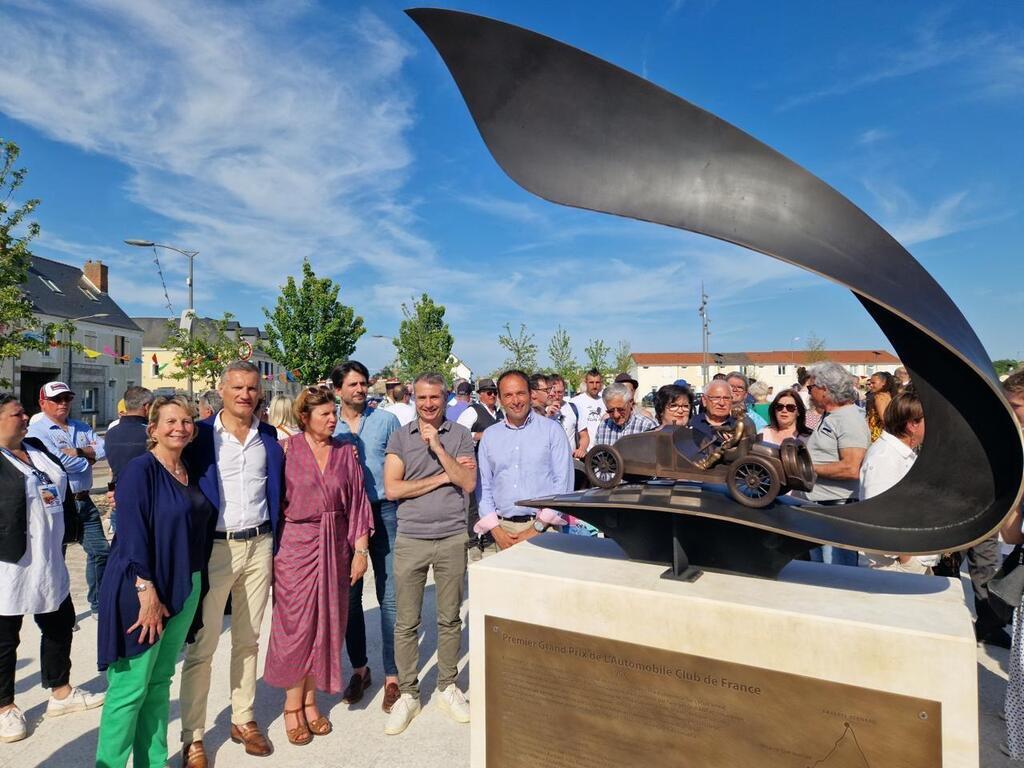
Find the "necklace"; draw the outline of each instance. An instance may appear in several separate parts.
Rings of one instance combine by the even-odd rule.
[[[171,467],[159,456],[154,453],[154,456],[161,465],[179,482],[185,485],[188,485],[188,478],[187,471],[183,465],[179,463],[177,467]]]

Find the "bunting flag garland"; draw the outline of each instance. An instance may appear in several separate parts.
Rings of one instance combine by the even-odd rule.
[[[104,346],[102,352],[103,354],[114,357],[115,356],[113,351],[111,347],[109,346]]]
[[[287,372],[286,371],[285,377],[286,375],[286,380],[290,382],[294,382],[295,378],[291,371]]]
[[[87,358],[92,359],[99,357],[102,353],[92,349],[85,348],[83,351]]]
[[[153,353],[151,358],[153,363],[155,364],[159,364],[159,361],[156,353]]]
[[[142,364],[143,362],[142,358],[141,357],[137,357],[132,360],[133,364]]]

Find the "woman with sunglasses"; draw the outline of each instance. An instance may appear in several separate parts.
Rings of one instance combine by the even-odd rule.
[[[342,649],[346,632],[350,586],[362,578],[367,568],[372,520],[371,507],[364,488],[363,472],[351,445],[334,437],[337,420],[334,394],[325,387],[309,387],[295,399],[294,412],[301,431],[281,442],[286,454],[284,518],[278,550],[274,558],[274,585],[271,633],[264,674],[265,683],[285,689],[284,718],[286,736],[291,744],[301,746],[332,731],[332,723],[317,707],[316,689],[335,694],[342,692]]]
[[[812,433],[806,425],[806,409],[798,393],[790,389],[780,391],[771,403],[769,417],[770,425],[765,428],[761,434],[762,441],[779,446],[785,438],[792,438],[802,440]]]
[[[28,418],[19,400],[8,394],[0,395],[0,528],[4,533],[0,538],[0,657],[0,742],[16,742],[28,735],[24,716],[15,703],[15,673],[20,631],[24,615],[32,615],[41,632],[40,657],[42,686],[53,690],[45,714],[50,717],[98,707],[103,703],[104,695],[88,693],[69,684],[71,661],[70,656],[75,615],[70,594],[70,581],[61,546],[73,540],[79,518],[59,459],[51,454],[38,439],[26,437]]]

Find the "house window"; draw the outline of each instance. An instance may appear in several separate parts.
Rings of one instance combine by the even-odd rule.
[[[81,412],[86,413],[93,413],[97,411],[97,404],[99,400],[99,388],[95,387],[89,387],[81,391]]]
[[[60,294],[64,292],[52,281],[42,275],[38,275],[39,278],[50,291]]]
[[[786,373],[786,365],[780,365],[777,367],[777,371],[778,375],[785,375]]]
[[[160,376],[159,363],[154,360],[150,360],[151,370],[151,376],[155,378]]]
[[[128,362],[122,358],[129,356],[130,346],[126,337],[118,335],[115,335],[114,340],[114,350],[115,356],[114,361],[115,365],[122,365]]]
[[[81,286],[79,286],[80,291],[90,300],[94,302],[99,302],[99,298],[89,290]]]

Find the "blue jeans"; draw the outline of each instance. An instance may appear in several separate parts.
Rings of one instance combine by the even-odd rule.
[[[837,565],[858,566],[859,556],[857,551],[842,548],[829,545],[824,545],[811,549],[808,554],[811,561]]]
[[[369,547],[381,622],[383,667],[386,676],[397,676],[398,672],[394,654],[394,631],[396,615],[395,591],[393,572],[393,556],[397,527],[397,505],[391,501],[372,502],[374,532],[369,541]],[[352,668],[360,668],[367,665],[366,632],[362,600],[364,578],[350,587],[347,626],[345,642]]]
[[[76,499],[76,508],[82,527],[82,546],[87,556],[86,577],[88,589],[87,598],[93,613],[99,610],[99,592],[109,553],[109,545],[104,533],[99,511],[91,499]]]

